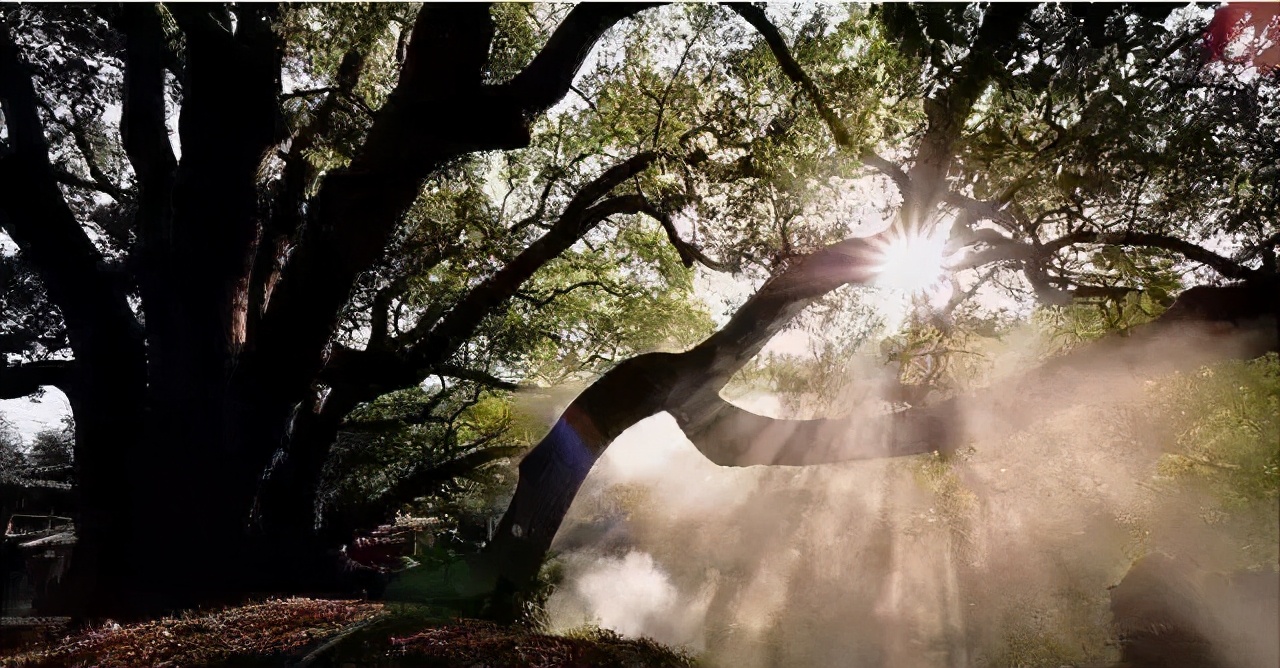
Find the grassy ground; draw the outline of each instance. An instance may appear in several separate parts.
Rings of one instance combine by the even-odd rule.
[[[693,666],[693,658],[647,640],[628,640],[595,628],[558,636],[471,620],[449,619],[447,611],[419,606],[294,598],[184,615],[124,626],[110,624],[88,629],[51,643],[29,646],[0,659],[1,668],[81,668],[199,667],[308,666],[315,668],[399,668],[403,666],[539,666],[548,667],[571,666]]]

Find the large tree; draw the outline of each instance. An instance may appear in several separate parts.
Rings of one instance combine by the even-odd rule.
[[[1120,299],[1134,291],[1168,301],[1157,271],[1125,272],[1130,265],[1191,260],[1243,284],[1188,291],[1150,328],[1076,353],[1121,362],[1145,343],[1162,347],[1169,326],[1247,342],[1240,356],[1274,346],[1274,330],[1252,326],[1274,310],[1275,179],[1266,180],[1267,128],[1275,128],[1274,81],[1192,64],[1195,21],[1162,27],[1168,10],[893,6],[838,22],[821,11],[783,33],[757,5],[648,10],[649,5],[589,4],[566,9],[476,5],[281,7],[271,5],[6,8],[0,28],[0,226],[18,247],[3,277],[16,307],[5,331],[0,397],[22,396],[50,384],[67,393],[75,418],[80,511],[73,580],[98,608],[179,606],[242,590],[324,587],[322,554],[395,503],[423,493],[462,468],[512,454],[473,412],[487,393],[507,391],[571,357],[570,369],[601,374],[520,465],[520,485],[487,556],[499,587],[519,590],[533,577],[578,486],[609,442],[638,419],[667,410],[710,459],[724,465],[800,464],[945,450],[964,436],[955,403],[1032,396],[993,391],[882,417],[870,441],[839,419],[787,423],[749,414],[719,398],[721,387],[809,304],[876,276],[890,236],[929,234],[940,217],[955,218],[950,240],[989,281],[1018,274],[1042,299]],[[391,475],[370,512],[337,512],[317,531],[317,491],[331,457],[367,448],[384,429],[419,429],[448,456]],[[900,197],[891,234],[861,239],[821,206],[829,178],[854,179],[866,165],[883,175]],[[724,326],[683,352],[633,353],[695,341],[708,328],[686,301],[691,265],[741,272],[764,283]],[[1202,244],[1222,229],[1242,249],[1231,258]],[[574,79],[602,38],[620,48]],[[1019,387],[1032,388],[1070,362],[1030,372]],[[1173,92],[1197,98],[1189,123]],[[677,45],[656,36],[675,25],[687,28]],[[687,324],[663,331],[660,316],[675,311]],[[1205,359],[1171,352],[1179,364]]]

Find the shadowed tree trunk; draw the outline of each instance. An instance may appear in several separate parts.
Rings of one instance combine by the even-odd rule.
[[[279,108],[282,49],[274,5],[168,7],[186,43],[177,67],[156,6],[130,5],[108,15],[125,38],[122,140],[137,179],[134,268],[141,301],[140,314],[127,303],[125,273],[100,255],[67,206],[54,175],[28,67],[8,25],[0,23],[0,92],[10,149],[0,157],[0,223],[38,273],[66,320],[75,361],[3,373],[0,385],[15,390],[54,384],[67,392],[77,422],[80,510],[73,580],[87,596],[80,612],[128,614],[209,602],[251,590],[307,589],[334,582],[312,556],[349,538],[315,535],[313,510],[319,474],[340,421],[353,406],[397,387],[411,387],[454,353],[486,315],[544,263],[610,214],[636,209],[636,203],[596,204],[635,164],[614,175],[565,216],[564,232],[505,274],[507,281],[483,286],[440,327],[416,333],[412,347],[386,346],[388,376],[321,380],[330,361],[330,342],[357,277],[376,262],[425,178],[470,152],[527,146],[531,121],[563,97],[589,49],[609,27],[650,5],[614,4],[576,7],[522,72],[504,85],[483,82],[494,31],[488,5],[426,5],[414,25],[398,83],[350,165],[321,176],[317,193],[307,197],[310,165],[295,154],[286,160],[283,187],[263,193],[262,168],[286,138]],[[175,156],[164,121],[168,72],[179,74],[181,160]],[[359,57],[344,60],[344,70],[359,70]]]

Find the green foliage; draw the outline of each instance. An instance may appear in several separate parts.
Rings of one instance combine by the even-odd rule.
[[[507,81],[530,61],[545,41],[533,15],[535,9],[532,5],[521,3],[503,3],[494,5],[491,12],[495,26],[495,36],[491,51],[491,59],[489,65],[489,79],[495,82]]]
[[[508,401],[465,384],[438,387],[432,394],[421,387],[385,395],[352,415],[350,429],[339,438],[329,462],[321,502],[331,513],[350,514],[356,509],[385,506],[401,507],[413,498],[422,499],[419,509],[455,528],[460,517],[489,507],[515,476],[505,463],[531,441],[529,431],[519,429]],[[492,454],[465,468],[440,477],[418,477],[412,489],[404,490],[402,481],[431,470],[446,471],[472,454],[488,452]],[[427,412],[418,425],[397,418]]]
[[[1195,374],[1180,375],[1161,384],[1153,393],[1173,449],[1161,462],[1160,473],[1187,484],[1205,486],[1229,510],[1246,508],[1260,502],[1274,505],[1280,496],[1280,356],[1273,354],[1246,362],[1229,362],[1205,369]]]

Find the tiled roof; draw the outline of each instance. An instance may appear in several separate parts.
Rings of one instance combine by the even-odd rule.
[[[61,531],[47,536],[23,543],[19,543],[18,547],[24,549],[38,549],[61,546],[72,545],[76,543],[76,537],[73,531]]]

